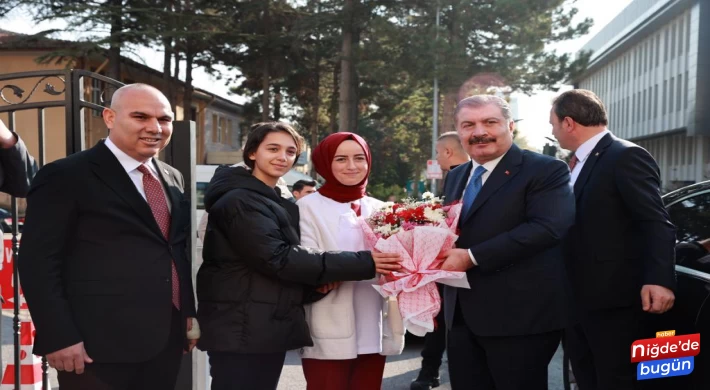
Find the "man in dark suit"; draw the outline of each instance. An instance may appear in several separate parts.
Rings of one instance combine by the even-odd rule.
[[[22,287],[36,328],[35,354],[46,356],[50,365],[58,370],[58,379],[61,389],[174,389],[183,352],[191,349],[196,341],[186,339],[195,309],[188,254],[186,249],[189,233],[189,208],[183,194],[183,178],[178,171],[155,158],[171,139],[173,115],[169,101],[157,89],[143,84],[132,84],[118,89],[113,96],[111,107],[102,113],[110,136],[92,148],[46,165],[37,173],[29,193],[27,213],[19,261]]]
[[[461,199],[463,204],[457,248],[449,251],[441,269],[466,271],[471,289],[445,287],[445,313],[448,332],[447,345],[452,389],[503,390],[528,390],[547,389],[547,367],[559,344],[562,330],[565,325],[564,266],[558,244],[574,221],[574,199],[569,184],[569,170],[563,162],[537,153],[521,150],[513,144],[514,125],[508,103],[496,96],[478,95],[460,101],[455,112],[455,121],[458,134],[472,161],[450,171],[444,192],[448,203]]]
[[[16,197],[25,197],[30,187],[30,181],[35,172],[34,160],[30,155],[24,143],[15,132],[10,131],[0,119],[0,192],[4,192]]]
[[[443,308],[437,315],[435,319],[437,327],[433,332],[427,333],[424,337],[424,347],[421,352],[422,360],[422,367],[415,381],[411,383],[410,390],[428,390],[440,386],[440,377],[439,370],[442,363],[442,359],[446,346],[446,331],[444,313]],[[450,171],[460,165],[469,162],[470,158],[464,149],[457,132],[451,131],[440,135],[435,146],[436,154],[436,158],[443,172],[447,175],[444,181],[444,188]],[[442,298],[443,296],[443,285],[437,285]]]
[[[566,265],[573,299],[576,324],[566,331],[565,344],[577,382],[581,390],[632,389],[636,387],[635,368],[630,361],[630,345],[635,339],[656,336],[643,333],[645,313],[663,313],[673,306],[675,285],[674,260],[675,230],[661,200],[659,169],[652,156],[645,150],[632,143],[615,138],[606,128],[608,118],[602,101],[589,90],[574,90],[563,93],[555,99],[550,115],[554,135],[562,148],[574,151],[570,161],[572,184],[576,199],[576,222],[564,242]]]

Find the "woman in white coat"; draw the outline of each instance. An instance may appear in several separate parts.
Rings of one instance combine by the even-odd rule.
[[[371,287],[378,282],[374,279],[369,281],[351,282],[327,286],[330,290],[324,298],[313,304],[305,305],[306,315],[314,346],[301,349],[302,364],[308,390],[380,390],[386,355],[401,354],[404,343],[404,332],[393,333],[386,318],[386,301]],[[371,167],[371,154],[366,141],[355,133],[339,132],[326,137],[313,151],[312,158],[316,171],[325,179],[325,183],[317,192],[299,200],[301,237],[303,246],[327,250],[355,251],[368,249],[357,218],[366,218],[382,206],[382,202],[366,195],[367,178]]]

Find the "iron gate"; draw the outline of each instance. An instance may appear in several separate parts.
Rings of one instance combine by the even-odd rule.
[[[0,75],[0,113],[8,113],[8,126],[11,131],[17,131],[16,112],[36,110],[37,114],[38,142],[38,153],[34,156],[40,169],[46,162],[46,135],[45,110],[52,108],[64,108],[67,156],[85,149],[85,120],[84,109],[103,111],[103,98],[93,102],[85,99],[85,91],[88,91],[88,95],[101,97],[124,84],[96,73],[83,70],[47,70]],[[21,381],[20,318],[21,304],[19,278],[16,265],[19,245],[18,205],[16,197],[11,197],[12,222],[13,292],[14,299],[13,318],[13,331],[15,388],[20,389]],[[47,373],[48,368],[46,359],[42,357],[42,381],[44,390],[50,389]],[[18,86],[28,82],[35,85],[28,91]],[[97,88],[104,90],[97,92]],[[56,98],[63,95],[63,99]]]

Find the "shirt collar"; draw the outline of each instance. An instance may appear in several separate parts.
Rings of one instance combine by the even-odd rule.
[[[482,165],[486,170],[489,173],[493,171],[498,164],[507,153],[507,152],[495,159],[487,162],[483,164]],[[471,160],[472,165],[471,174],[469,175],[473,175],[473,173],[477,167],[481,165],[482,164],[478,164],[475,160]]]
[[[104,143],[115,156],[126,172],[129,173],[133,171],[139,167],[142,163],[136,160],[128,155],[115,145],[110,139],[111,138],[106,138]],[[145,162],[145,163],[149,168],[154,175],[157,175],[157,170],[152,162],[152,158]]]
[[[579,162],[583,162],[586,160],[598,143],[605,135],[610,133],[609,129],[605,129],[605,130],[589,139],[577,148],[575,154]]]

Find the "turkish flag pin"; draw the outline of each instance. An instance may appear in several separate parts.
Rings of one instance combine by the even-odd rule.
[[[505,172],[506,175],[509,175],[510,173],[507,169]]]

